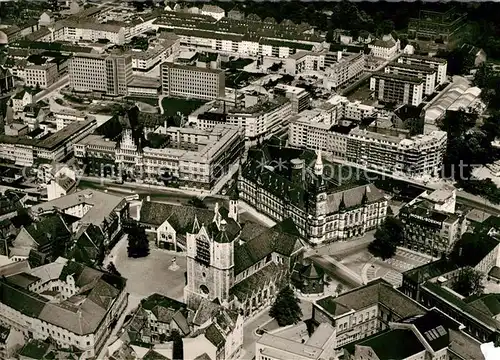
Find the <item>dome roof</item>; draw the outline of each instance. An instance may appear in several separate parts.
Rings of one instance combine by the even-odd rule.
[[[8,43],[8,39],[7,35],[4,32],[0,31],[0,45],[7,45]]]

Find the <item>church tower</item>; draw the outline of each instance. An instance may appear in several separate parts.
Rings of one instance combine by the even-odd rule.
[[[234,240],[227,231],[227,222],[220,216],[219,207],[215,207],[213,221],[209,224],[202,224],[198,233],[187,236],[187,284],[184,290],[184,299],[189,308],[196,309],[199,305],[202,299],[207,299],[211,301],[218,298],[221,303],[227,302],[229,298],[229,291],[234,282]]]

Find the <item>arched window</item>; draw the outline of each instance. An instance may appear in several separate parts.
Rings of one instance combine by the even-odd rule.
[[[209,292],[209,290],[207,286],[203,285],[202,286],[201,284],[200,289],[204,294],[208,294]]]

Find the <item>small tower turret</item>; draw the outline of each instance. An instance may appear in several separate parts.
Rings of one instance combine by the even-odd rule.
[[[231,193],[229,203],[229,210],[228,217],[234,219],[237,223],[238,221],[238,215],[239,199],[239,195],[238,188],[234,187],[232,192]]]

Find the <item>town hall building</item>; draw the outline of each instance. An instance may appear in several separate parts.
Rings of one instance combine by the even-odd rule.
[[[310,158],[313,153],[265,145],[257,149],[250,150],[247,161],[243,166],[238,179],[238,188],[241,199],[262,213],[279,222],[290,217],[302,236],[314,245],[327,242],[347,240],[354,237],[363,236],[366,232],[379,226],[386,217],[388,204],[382,191],[366,181],[355,179],[345,179],[343,172],[353,170],[329,163],[326,169],[319,151],[315,160]],[[305,166],[313,162],[314,166]],[[339,172],[337,176],[331,172]]]

